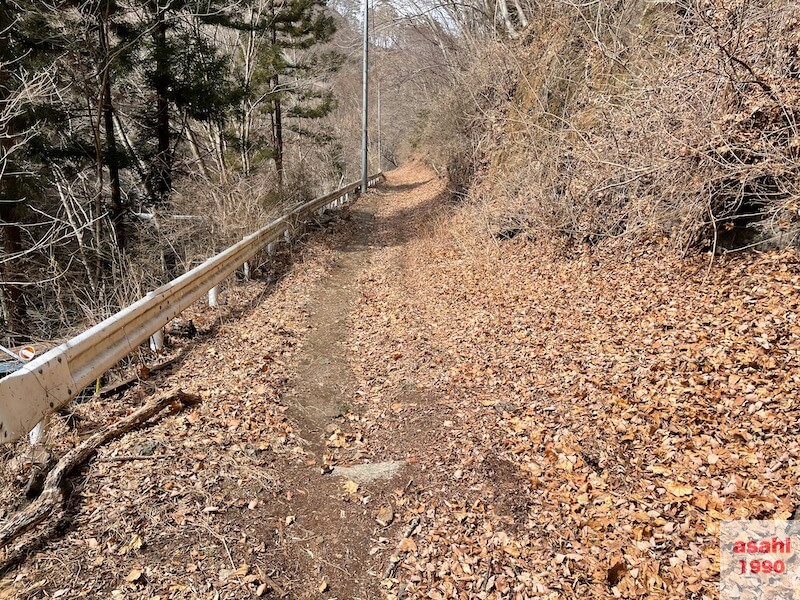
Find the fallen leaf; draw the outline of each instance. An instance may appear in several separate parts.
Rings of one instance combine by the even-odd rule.
[[[678,484],[674,482],[668,481],[663,484],[664,488],[671,494],[677,497],[684,497],[693,495],[694,490],[692,486]]]
[[[139,568],[134,568],[124,579],[126,582],[131,583],[138,581],[143,575],[143,571]]]
[[[612,587],[616,586],[624,576],[626,570],[624,562],[619,561],[612,566],[608,569],[606,578],[609,586]]]
[[[394,513],[390,505],[385,505],[381,507],[381,508],[376,519],[381,526],[386,527],[393,521],[394,517]]]
[[[143,545],[143,541],[139,534],[134,534],[128,542],[123,546],[122,546],[118,552],[119,555],[124,555],[133,550],[139,550]]]

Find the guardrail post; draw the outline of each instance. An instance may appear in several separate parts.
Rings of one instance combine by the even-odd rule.
[[[251,269],[249,261],[245,261],[243,264],[243,277],[245,281],[250,280],[251,276]],[[248,237],[244,235],[243,240],[244,240]]]
[[[219,286],[213,286],[208,292],[208,301],[209,307],[215,308],[218,307],[218,298]]]
[[[50,419],[50,415],[46,415],[41,421],[39,421],[29,433],[29,441],[32,446],[34,446],[43,442],[47,432],[47,426]]]
[[[161,351],[164,347],[164,329],[160,329],[151,336],[149,342],[150,347],[152,351],[157,352]]]

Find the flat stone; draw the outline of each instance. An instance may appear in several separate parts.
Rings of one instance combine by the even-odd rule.
[[[367,483],[381,479],[391,479],[400,469],[404,465],[404,461],[387,461],[387,462],[359,464],[347,467],[336,466],[333,470],[334,475],[348,479],[360,484]]]
[[[500,414],[507,413],[512,414],[517,412],[518,408],[516,405],[506,402],[501,401],[493,405],[494,410]]]

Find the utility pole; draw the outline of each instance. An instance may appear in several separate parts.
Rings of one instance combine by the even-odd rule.
[[[362,115],[362,171],[361,194],[367,193],[368,171],[368,75],[369,33],[369,0],[364,0],[363,25],[363,76]]]
[[[378,136],[377,145],[378,171],[381,172],[382,170],[382,134],[381,111],[381,83],[379,78],[378,82],[377,105]]]

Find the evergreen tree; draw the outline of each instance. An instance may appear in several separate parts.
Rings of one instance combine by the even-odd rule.
[[[283,181],[286,137],[321,139],[305,122],[327,115],[334,103],[326,78],[341,62],[341,56],[317,50],[334,32],[333,20],[325,11],[324,0],[245,0],[235,6],[221,0],[57,0],[49,4],[27,0],[0,0],[0,298],[5,329],[21,340],[26,331],[26,307],[40,324],[54,318],[48,306],[59,305],[58,319],[67,324],[94,307],[106,310],[114,305],[114,290],[126,263],[147,250],[140,244],[147,227],[134,219],[133,209],[167,208],[176,178],[201,161],[206,149],[195,135],[198,123],[207,129],[224,174],[226,133],[235,121],[243,174],[249,174],[251,162],[274,161],[278,177]],[[168,267],[158,278],[172,274]],[[230,45],[238,38],[238,52]]]
[[[142,25],[152,33],[144,48],[145,78],[155,96],[155,112],[146,108],[144,112],[145,127],[141,137],[147,147],[155,132],[155,148],[146,153],[150,162],[149,186],[154,192],[154,201],[163,204],[167,202],[172,189],[174,161],[174,147],[181,138],[181,132],[175,130],[173,111],[183,119],[190,118],[202,121],[225,121],[238,99],[230,81],[228,63],[203,33],[204,26],[233,24],[226,16],[221,2],[207,1],[195,7],[192,2],[173,0],[149,0],[146,5],[149,17]]]
[[[316,52],[314,47],[329,41],[335,31],[335,21],[325,10],[325,0],[255,0],[250,3],[247,20],[239,26],[246,33],[240,45],[240,70],[242,97],[239,139],[243,170],[249,172],[253,155],[268,156],[273,159],[279,183],[284,181],[285,119],[318,119],[328,114],[334,106],[333,96],[325,84],[326,78],[342,64],[343,57],[337,52]],[[253,140],[251,136],[255,116],[260,113],[270,118],[269,152],[264,152],[264,140]],[[305,133],[298,126],[297,133]]]

